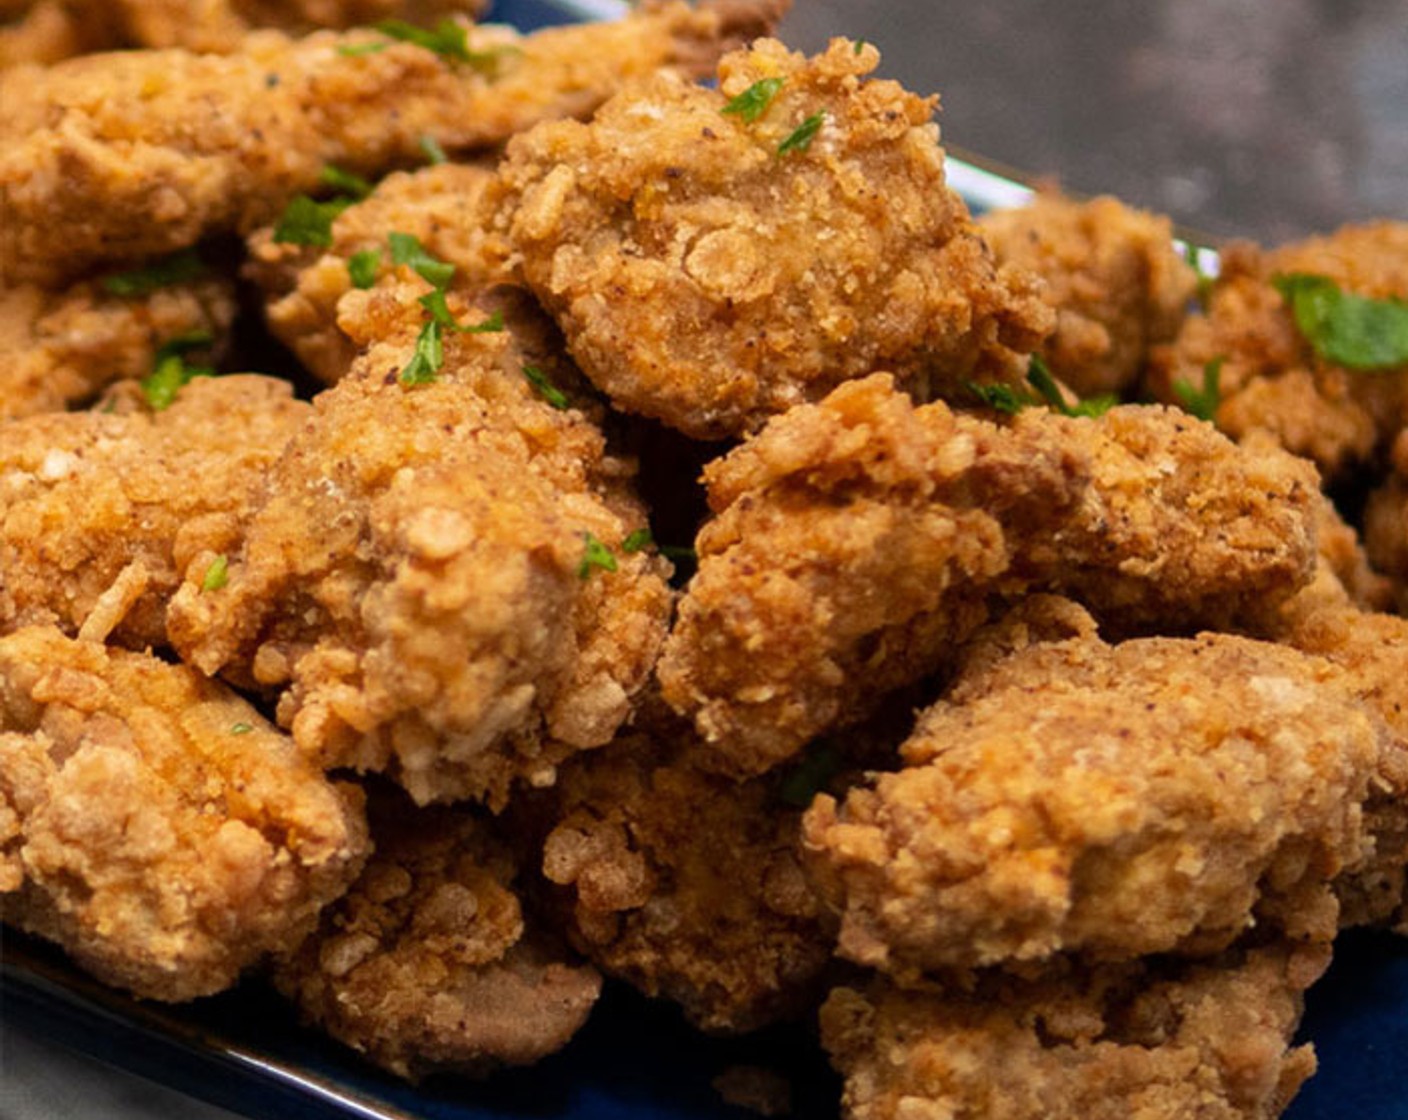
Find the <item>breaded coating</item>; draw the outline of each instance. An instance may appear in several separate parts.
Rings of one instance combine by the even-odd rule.
[[[492,213],[486,190],[495,181],[491,169],[469,164],[443,164],[414,172],[392,174],[378,184],[372,195],[342,212],[331,225],[332,245],[325,249],[275,242],[271,228],[258,231],[249,238],[250,257],[244,271],[265,294],[268,326],[320,381],[333,384],[347,372],[360,349],[338,322],[338,302],[355,287],[348,266],[357,253],[377,254],[372,283],[394,281],[397,272],[387,245],[391,232],[415,236],[429,255],[456,266],[456,284],[479,288],[509,279],[506,245],[489,231]]]
[[[1013,351],[1032,348],[1051,327],[1052,314],[1036,296],[1032,278],[995,267],[962,202],[946,185],[933,101],[915,96],[891,81],[867,80],[880,57],[873,47],[840,40],[810,61],[770,39],[723,58],[716,90],[663,73],[607,102],[588,125],[556,121],[512,140],[502,170],[506,227],[522,256],[523,276],[562,325],[575,361],[618,408],[651,416],[698,439],[736,435],[799,402],[818,400],[841,382],[884,368],[917,397],[959,391],[965,379],[1018,378],[1021,365]],[[751,96],[760,112],[730,110],[731,99]],[[771,101],[756,94],[774,82]]]
[[[27,284],[0,289],[0,349],[6,356],[0,367],[0,420],[59,410],[94,399],[107,385],[124,378],[140,378],[152,373],[158,350],[167,342],[197,334],[209,334],[217,345],[227,337],[237,309],[230,281],[213,275],[134,296],[122,296],[106,293],[99,282],[84,282],[54,293]]]
[[[699,568],[683,598],[659,671],[663,694],[673,709],[690,717],[724,770],[747,776],[781,762],[816,734],[864,715],[891,690],[946,667],[958,645],[988,619],[990,604],[1032,590],[1058,590],[1088,604],[1104,619],[1124,629],[1221,625],[1248,605],[1285,596],[1308,579],[1314,560],[1313,508],[1319,497],[1312,468],[1280,452],[1243,452],[1205,424],[1172,410],[1126,406],[1092,421],[1027,408],[1007,428],[950,412],[941,402],[917,408],[884,375],[841,386],[819,405],[797,407],[704,472],[715,517],[698,534]]]
[[[549,28],[524,37],[504,26],[473,27],[468,34],[469,62],[454,62],[416,44],[393,42],[373,31],[322,32],[294,41],[277,32],[256,32],[232,55],[198,55],[179,50],[114,53],[69,60],[44,71],[23,66],[0,76],[0,282],[57,285],[100,263],[156,257],[226,230],[246,233],[272,222],[297,193],[316,190],[326,164],[368,176],[425,162],[421,142],[429,136],[451,153],[490,148],[540,120],[588,113],[626,82],[664,67],[707,68],[736,37],[767,26],[768,0],[694,9],[681,2],[644,6],[620,21]]]
[[[341,894],[355,878],[369,849],[360,791],[331,783],[239,697],[189,669],[35,627],[0,638],[0,909],[4,921],[56,942],[97,978],[147,998],[173,1002],[221,991],[268,954],[292,949],[314,927],[320,908]]]
[[[475,798],[501,806],[514,779],[551,783],[555,764],[573,751],[606,744],[629,714],[662,643],[671,605],[667,563],[648,551],[625,552],[624,538],[645,525],[645,511],[630,489],[631,464],[610,454],[583,398],[564,397],[561,409],[540,398],[524,367],[571,393],[575,376],[534,307],[497,292],[507,329],[444,338],[444,365],[433,382],[402,384],[425,313],[417,299],[427,285],[408,282],[361,294],[359,336],[370,345],[350,376],[314,400],[313,415],[270,472],[267,499],[251,518],[242,546],[229,557],[228,586],[209,594],[191,576],[172,602],[168,630],[182,656],[208,674],[223,670],[283,691],[277,714],[302,748],[325,765],[389,772],[420,802]],[[487,309],[470,311],[456,293],[449,307],[462,322],[476,322]]]
[[[1329,278],[1347,292],[1371,298],[1408,299],[1408,223],[1381,222],[1340,228],[1337,232],[1264,252],[1248,245],[1233,245],[1223,253],[1221,272],[1210,292],[1208,312],[1188,318],[1175,344],[1156,355],[1151,385],[1161,399],[1176,402],[1175,381],[1201,388],[1207,364],[1219,361],[1221,401],[1215,413],[1218,426],[1237,438],[1257,429],[1268,431],[1289,451],[1313,459],[1327,478],[1336,478],[1387,446],[1408,423],[1408,369],[1355,371],[1319,358],[1298,329],[1290,309],[1271,281],[1279,275],[1310,274]]]
[[[1140,380],[1151,346],[1173,340],[1197,289],[1197,273],[1173,247],[1170,219],[1135,209],[1107,195],[1082,202],[1044,191],[1023,207],[987,213],[978,219],[978,229],[1000,263],[1018,265],[1045,280],[1044,298],[1056,312],[1056,330],[1038,349],[1056,375],[1080,397],[1129,391]]]
[[[194,557],[207,557],[193,577],[201,584],[213,558],[238,548],[242,526],[261,494],[265,476],[291,436],[312,412],[308,405],[293,399],[288,383],[254,375],[194,379],[164,411],[56,413],[0,423],[0,634],[31,624],[53,624],[66,633],[113,639],[134,648],[166,646],[165,609]]]
[[[1057,978],[1026,983],[1001,975],[985,977],[972,991],[905,992],[876,981],[867,991],[837,988],[821,1012],[823,1043],[846,1080],[842,1114],[850,1120],[1181,1120],[1276,1120],[1317,1065],[1310,1045],[1291,1045],[1303,1008],[1302,993],[1323,971],[1329,957],[1327,945],[1275,946],[1234,951],[1207,963],[1154,963],[1071,971]]]
[[[1194,639],[1138,639],[1110,647],[1094,636],[1035,644],[962,675],[943,701],[926,711],[900,751],[906,767],[849,792],[843,803],[822,795],[806,814],[803,836],[822,890],[843,913],[838,952],[849,959],[904,976],[931,970],[1040,960],[1065,951],[1112,962],[1160,952],[1201,954],[1223,949],[1254,924],[1329,941],[1338,926],[1330,880],[1364,860],[1372,849],[1360,815],[1372,777],[1395,741],[1392,733],[1329,661],[1227,634]]]
[[[820,1000],[819,979],[831,956],[833,933],[801,869],[797,842],[800,808],[783,800],[777,780],[762,779],[740,784],[707,773],[697,765],[698,748],[687,728],[671,724],[628,734],[602,750],[582,756],[564,768],[558,786],[534,812],[548,817],[551,829],[542,848],[545,878],[563,888],[559,898],[573,943],[604,972],[627,981],[650,996],[663,996],[680,1004],[689,1020],[709,1032],[741,1032],[802,1013]]]
[[[90,0],[18,0],[0,7],[0,70],[27,64],[47,65],[78,54],[111,48],[117,45],[118,29],[107,4]]]
[[[1399,612],[1408,613],[1408,427],[1394,441],[1391,457],[1392,470],[1387,477],[1369,496],[1364,512],[1364,542],[1370,562],[1393,582]]]
[[[486,820],[466,810],[433,807],[416,811],[400,797],[377,792],[369,802],[375,854],[347,895],[325,911],[319,930],[273,972],[276,986],[297,1004],[304,1018],[391,1072],[411,1080],[442,1071],[480,1075],[500,1066],[532,1063],[563,1046],[586,1020],[600,992],[601,978],[591,967],[571,962],[564,948],[526,924],[516,887],[518,859]]]

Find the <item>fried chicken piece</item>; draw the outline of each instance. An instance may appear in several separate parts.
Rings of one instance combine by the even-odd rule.
[[[0,344],[7,358],[0,370],[0,420],[62,409],[94,399],[107,385],[120,379],[144,377],[152,372],[160,347],[173,340],[207,333],[217,344],[227,336],[236,311],[233,287],[227,280],[212,275],[132,296],[109,295],[98,282],[83,282],[58,292],[49,292],[28,284],[0,289]]]
[[[1392,580],[1399,610],[1408,614],[1408,427],[1394,441],[1391,457],[1392,472],[1369,497],[1364,512],[1365,545],[1370,562]]]
[[[1329,883],[1372,851],[1360,814],[1381,759],[1402,745],[1332,663],[1284,647],[1221,634],[1196,639],[1137,639],[1110,647],[1093,635],[1032,645],[962,675],[943,700],[925,713],[900,752],[907,766],[837,800],[820,796],[805,816],[804,837],[819,884],[843,915],[838,951],[846,958],[904,976],[929,970],[1040,960],[1065,951],[1112,962],[1160,952],[1202,954],[1227,947],[1255,923],[1297,937],[1332,938],[1339,918]]]
[[[369,850],[361,797],[352,787],[333,785],[243,700],[193,671],[144,655],[68,639],[52,628],[35,627],[0,638],[0,911],[6,922],[56,942],[97,978],[147,998],[177,1002],[220,991],[267,954],[291,949],[314,928],[319,910],[349,887]]]
[[[467,50],[482,62],[455,62],[409,42],[370,52],[356,49],[383,40],[369,32],[320,32],[298,41],[273,31],[254,34],[232,55],[198,55],[178,50],[108,54],[70,60],[47,70],[21,67],[0,76],[0,249],[0,282],[28,281],[55,286],[100,263],[159,256],[225,230],[247,233],[274,220],[296,194],[316,189],[327,163],[367,176],[423,162],[422,140],[429,135],[450,153],[490,148],[542,119],[589,113],[627,81],[666,66],[705,69],[739,36],[763,29],[773,14],[770,0],[692,8],[680,2],[642,7],[620,21],[549,28],[524,37],[501,25],[470,28]]]
[[[573,944],[607,974],[627,981],[646,994],[679,1002],[689,1020],[708,1032],[741,1032],[802,1013],[820,1001],[819,979],[831,956],[832,932],[800,866],[797,840],[800,809],[783,799],[780,781],[770,778],[739,784],[708,773],[697,765],[698,748],[687,728],[671,722],[628,734],[602,750],[580,757],[564,768],[558,786],[531,813],[548,821],[543,849],[543,875],[559,887],[557,908],[568,913],[567,926]]]
[[[481,1075],[498,1066],[531,1063],[562,1047],[585,1021],[600,992],[601,978],[592,968],[571,962],[564,948],[526,923],[516,885],[518,858],[487,821],[469,810],[435,807],[416,811],[399,796],[376,792],[369,801],[375,854],[347,895],[324,912],[319,931],[274,970],[275,983],[309,1021],[389,1071],[413,1081],[440,1070]]]
[[[1032,590],[1057,590],[1089,604],[1105,620],[1126,629],[1220,625],[1250,604],[1285,596],[1308,578],[1314,560],[1313,505],[1319,497],[1312,468],[1280,452],[1242,452],[1209,426],[1171,410],[1127,406],[1092,421],[1027,408],[1007,428],[952,413],[941,402],[915,409],[883,374],[839,387],[821,405],[797,407],[704,472],[715,517],[698,535],[699,569],[683,599],[658,672],[666,702],[692,720],[724,770],[746,776],[777,764],[825,729],[862,716],[891,690],[945,668],[957,646],[988,619],[990,603]]]
[[[420,802],[479,797],[501,807],[514,779],[551,783],[555,764],[573,751],[603,745],[628,715],[662,642],[671,603],[665,560],[620,546],[647,518],[630,487],[631,464],[609,454],[585,398],[564,395],[561,409],[540,398],[524,367],[571,394],[574,374],[532,301],[514,290],[493,293],[507,329],[444,338],[444,365],[428,384],[401,383],[427,315],[417,299],[428,285],[407,283],[358,294],[356,337],[368,347],[350,376],[314,400],[313,415],[269,473],[268,498],[252,517],[241,548],[229,556],[228,586],[206,595],[190,574],[172,604],[167,626],[181,655],[207,673],[230,671],[283,691],[277,714],[302,748],[325,765],[389,772]],[[461,322],[479,319],[454,292],[448,306]]]
[[[44,66],[78,54],[117,46],[118,30],[105,3],[84,3],[80,0],[19,0],[0,7],[0,70],[27,64]]]
[[[507,246],[489,232],[493,209],[487,202],[487,189],[495,180],[489,168],[467,164],[444,164],[409,173],[395,173],[379,183],[371,196],[342,212],[331,225],[332,244],[326,249],[275,242],[272,229],[260,230],[249,239],[250,258],[244,271],[265,292],[269,330],[289,347],[315,376],[330,385],[346,374],[359,349],[338,321],[338,302],[354,288],[349,264],[358,253],[377,254],[373,283],[395,279],[397,271],[387,247],[391,233],[414,235],[431,257],[455,265],[458,285],[484,288],[509,279]]]
[[[242,526],[261,494],[266,473],[312,410],[293,398],[288,383],[251,374],[192,380],[165,411],[56,413],[0,423],[0,634],[31,624],[52,624],[67,633],[114,640],[134,648],[166,646],[165,609],[193,557],[206,556],[193,577],[200,584],[213,558],[237,548]]]
[[[837,988],[821,1011],[822,1038],[835,1066],[847,1077],[842,1112],[849,1120],[1186,1120],[1276,1120],[1316,1067],[1312,1047],[1291,1045],[1303,1008],[1302,992],[1321,975],[1330,957],[1327,944],[1307,946],[1276,945],[1235,951],[1206,963],[1153,962],[1068,971],[1064,976],[1029,982],[998,974],[986,976],[970,991],[902,991],[877,980],[867,991]]]
[[[1298,329],[1291,311],[1271,281],[1280,274],[1309,274],[1327,277],[1348,292],[1371,298],[1408,298],[1408,224],[1382,222],[1342,228],[1335,233],[1263,252],[1248,245],[1231,246],[1223,253],[1221,273],[1211,290],[1208,312],[1188,318],[1175,344],[1155,355],[1151,386],[1163,400],[1176,401],[1172,386],[1179,381],[1201,387],[1206,365],[1219,361],[1220,403],[1215,414],[1217,425],[1237,438],[1258,428],[1272,433],[1286,449],[1314,460],[1326,477],[1334,479],[1387,445],[1408,423],[1408,370],[1353,371],[1320,358]]]
[[[886,368],[919,397],[958,390],[965,380],[1018,377],[1016,350],[1029,350],[1051,327],[1051,313],[1036,297],[1032,278],[994,266],[960,198],[946,187],[932,99],[917,98],[891,81],[865,80],[880,58],[873,47],[838,40],[811,61],[771,39],[723,58],[716,90],[664,73],[611,99],[588,125],[556,121],[514,139],[502,169],[506,226],[523,259],[524,277],[563,327],[574,359],[619,408],[653,417],[699,439],[736,435],[799,402],[817,400],[845,380]],[[729,108],[737,97],[760,110]]]
[[[1126,393],[1138,383],[1152,346],[1173,341],[1197,289],[1197,274],[1174,248],[1170,219],[1135,209],[1105,195],[1082,203],[1055,193],[1040,193],[1026,206],[984,214],[977,225],[999,263],[1020,266],[1046,281],[1044,297],[1056,312],[1056,330],[1038,349],[1057,376],[1080,397]]]

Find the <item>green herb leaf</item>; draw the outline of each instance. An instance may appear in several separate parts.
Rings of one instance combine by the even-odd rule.
[[[1050,407],[1066,415],[1069,407],[1049,368],[1040,355],[1033,354],[1030,358],[1026,379],[1037,391]]]
[[[1273,277],[1272,283],[1291,307],[1298,329],[1322,359],[1354,370],[1367,371],[1392,369],[1408,364],[1408,302],[1398,299],[1373,299],[1346,292],[1328,277],[1308,274],[1286,274]]]
[[[476,324],[457,326],[456,329],[464,333],[497,333],[505,330],[505,324],[502,312],[496,310],[484,320]]]
[[[523,369],[523,374],[544,401],[555,409],[564,410],[570,408],[570,401],[566,394],[559,389],[541,369],[535,366],[525,365]]]
[[[1006,384],[982,384],[969,381],[964,383],[968,391],[978,398],[982,404],[997,411],[1010,415],[1014,415],[1033,403],[1029,396]]]
[[[638,553],[648,548],[654,543],[652,533],[649,527],[642,527],[631,532],[623,540],[621,546],[622,551],[628,554]]]
[[[254,729],[252,724],[242,721],[233,724],[230,728],[230,733],[236,735],[242,735],[251,733]]]
[[[417,338],[416,349],[412,359],[401,372],[399,379],[402,385],[428,384],[435,381],[443,364],[443,344],[442,327],[439,321],[433,318],[424,324]]]
[[[333,244],[331,229],[334,220],[355,200],[348,198],[338,198],[325,201],[317,201],[306,195],[299,195],[293,199],[275,226],[273,237],[274,243],[329,247]]]
[[[415,272],[434,286],[442,289],[448,285],[455,271],[455,265],[437,259],[429,254],[416,236],[401,232],[391,232],[388,237],[394,264],[411,267]]]
[[[1205,364],[1201,389],[1186,381],[1173,382],[1172,389],[1188,412],[1198,418],[1209,422],[1213,421],[1220,403],[1220,375],[1224,359],[1220,356]]]
[[[590,532],[583,534],[585,544],[583,557],[577,571],[578,579],[587,580],[595,569],[611,572],[617,571],[617,560],[610,550]]]
[[[1073,405],[1067,407],[1065,411],[1066,416],[1096,418],[1102,416],[1120,403],[1119,397],[1114,394],[1102,394],[1080,399]]]
[[[377,250],[365,250],[353,254],[348,262],[348,273],[354,287],[363,290],[371,288],[375,283],[381,263],[381,252]]]
[[[785,83],[785,79],[780,77],[761,79],[730,100],[721,111],[725,114],[737,115],[746,123],[753,123],[763,115]]]
[[[468,46],[467,32],[464,27],[450,19],[441,20],[433,30],[427,30],[398,19],[388,19],[376,24],[376,29],[395,40],[414,44],[447,58],[468,62],[473,61]]]
[[[206,272],[205,266],[194,250],[187,249],[176,253],[137,269],[108,275],[100,279],[99,283],[103,290],[111,294],[128,297],[145,295],[160,289],[199,278]]]
[[[201,586],[203,592],[211,592],[224,588],[228,582],[228,558],[222,554],[215,557],[205,572]]]
[[[504,330],[504,323],[502,313],[497,311],[478,324],[462,324],[458,322],[449,308],[445,289],[437,288],[418,299],[420,303],[443,328],[451,329],[459,333],[495,333]]]
[[[439,142],[432,135],[426,134],[419,138],[418,145],[431,165],[442,165],[448,162],[448,157]]]
[[[327,164],[320,170],[320,181],[325,184],[331,186],[343,194],[359,200],[371,194],[374,188],[372,183],[363,177],[344,170],[332,164]]]
[[[776,151],[779,156],[794,152],[804,152],[811,144],[820,130],[825,120],[825,112],[819,112],[807,118],[785,139],[781,143]]]
[[[340,45],[337,50],[337,54],[349,57],[357,57],[380,53],[390,47],[391,43],[387,41],[374,40],[364,43]]]
[[[197,376],[214,376],[214,370],[208,367],[187,365],[184,355],[191,351],[210,346],[214,337],[209,331],[197,331],[171,339],[155,353],[152,373],[140,381],[140,387],[149,406],[155,411],[165,410],[173,403],[181,388]]]
[[[673,561],[679,561],[687,563],[697,563],[698,557],[695,549],[688,546],[681,546],[661,545],[658,550],[662,556]]]

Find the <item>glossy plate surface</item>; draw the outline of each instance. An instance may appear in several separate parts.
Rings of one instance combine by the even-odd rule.
[[[722,1120],[752,1115],[724,1104],[710,1084],[717,1076],[738,1065],[764,1066],[782,1073],[793,1084],[794,1115],[811,1120],[835,1120],[840,1085],[804,1029],[781,1029],[745,1039],[706,1039],[689,1029],[674,1011],[612,986],[581,1035],[562,1053],[529,1070],[504,1073],[486,1082],[436,1079],[414,1089],[379,1073],[336,1044],[297,1027],[290,1007],[256,985],[176,1009],[136,1002],[87,979],[51,948],[6,931],[0,939],[0,1011],[29,1030],[248,1116],[378,1120]],[[1321,1068],[1287,1113],[1287,1120],[1408,1120],[1408,941],[1370,932],[1342,937],[1330,974],[1312,990],[1302,1037],[1315,1041]],[[500,0],[493,17],[528,29],[550,23],[615,16],[626,7],[614,0]],[[976,210],[1019,203],[1030,193],[1025,186],[967,163],[951,161],[950,180]]]

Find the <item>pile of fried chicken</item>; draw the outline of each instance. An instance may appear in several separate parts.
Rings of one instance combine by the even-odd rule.
[[[0,916],[57,944],[94,976],[147,1000],[188,1000],[264,975],[316,1026],[403,1078],[531,1062],[563,1046],[588,1017],[606,976],[675,1003],[704,1031],[742,1033],[786,1018],[818,1026],[853,1120],[1275,1118],[1316,1066],[1310,1045],[1293,1045],[1304,998],[1347,926],[1408,927],[1408,230],[1376,223],[1274,249],[1226,245],[1217,276],[1201,275],[1173,245],[1170,221],[1117,203],[1042,193],[1028,206],[975,219],[946,183],[935,102],[875,76],[877,49],[842,39],[810,59],[767,37],[786,5],[770,0],[643,3],[620,21],[520,33],[476,21],[472,2],[31,2],[0,11],[0,657]]]

